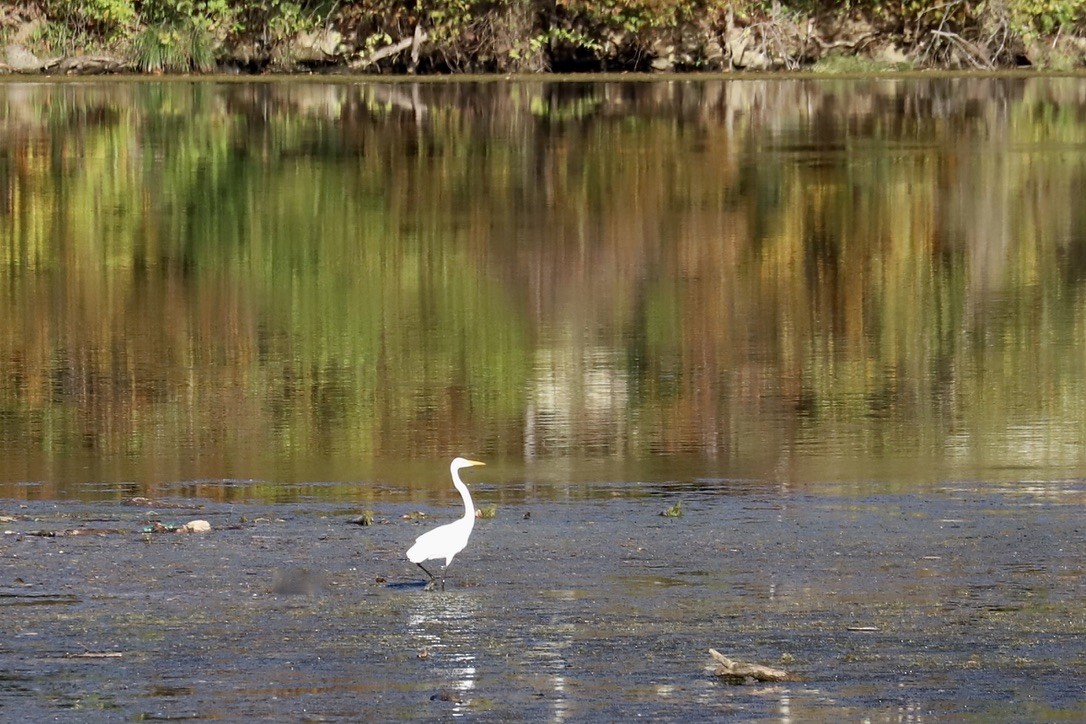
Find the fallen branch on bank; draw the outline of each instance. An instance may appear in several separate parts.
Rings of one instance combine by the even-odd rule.
[[[67,74],[107,74],[122,71],[130,68],[129,64],[123,60],[109,55],[79,55],[60,59],[55,66],[56,71]]]
[[[0,61],[0,73],[37,74],[48,73],[87,75],[112,73],[130,69],[130,65],[125,61],[116,57],[107,55],[79,55],[40,59],[20,46],[7,46],[4,59],[8,62]]]
[[[368,56],[352,63],[351,66],[355,69],[369,67],[375,65],[381,60],[394,56],[410,48],[412,49],[412,65],[417,65],[418,49],[421,44],[429,39],[429,34],[416,25],[415,32],[410,36],[375,51]]]
[[[968,59],[977,69],[989,70],[993,68],[992,62],[982,50],[974,44],[967,41],[956,33],[942,30],[932,30],[931,34],[936,37],[948,41],[958,47],[964,57]]]
[[[845,49],[854,51],[861,45],[876,37],[875,31],[870,31],[848,40],[838,40],[830,42],[825,41],[816,33],[810,35],[810,38],[819,46],[822,53],[824,54],[841,49]]]

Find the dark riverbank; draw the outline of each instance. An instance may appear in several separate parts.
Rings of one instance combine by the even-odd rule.
[[[453,508],[425,507],[426,521],[404,518],[417,507],[374,501],[375,525],[362,527],[347,524],[362,508],[316,502],[272,506],[185,499],[130,504],[2,501],[0,597],[8,633],[0,644],[0,709],[34,721],[94,710],[103,720],[178,717],[334,721],[438,717],[458,712],[494,719],[693,719],[707,716],[888,721],[906,718],[1006,721],[1069,719],[1082,714],[1086,688],[1082,505],[1086,491],[1079,482],[1008,486],[947,485],[923,494],[859,496],[793,492],[770,484],[722,481],[683,492],[681,519],[658,515],[680,498],[669,485],[613,487],[611,497],[577,501],[526,496],[478,525],[469,546],[450,569],[447,592],[424,591],[403,552],[417,534],[457,513]],[[710,646],[736,657],[784,667],[804,681],[770,686],[729,686],[707,672]],[[149,521],[182,522],[194,517],[211,522],[208,534],[144,533]],[[475,496],[484,507],[498,490],[479,485]],[[99,534],[43,537],[39,533],[83,529]]]
[[[864,72],[915,69],[1026,69],[1069,70],[1086,65],[1086,2],[1076,0],[889,4],[875,1],[766,3],[717,0],[630,0],[620,3],[588,0],[558,3],[532,0],[496,3],[436,1],[421,9],[414,3],[239,1],[196,2],[113,0],[38,1],[0,10],[0,71],[14,73],[349,73],[404,74],[747,71],[800,70]]]

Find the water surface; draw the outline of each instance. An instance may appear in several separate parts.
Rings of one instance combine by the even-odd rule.
[[[905,79],[443,84],[320,83],[13,83],[0,86],[0,474],[7,495],[79,496],[89,483],[125,480],[145,491],[182,480],[389,481],[407,487],[455,453],[482,456],[515,477],[559,481],[743,477],[817,483],[889,481],[907,487],[952,478],[1073,477],[1083,475],[1086,318],[1083,301],[1086,92],[1079,79],[938,77]]]

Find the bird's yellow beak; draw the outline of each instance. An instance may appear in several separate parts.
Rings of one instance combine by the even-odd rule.
[[[470,466],[485,466],[486,464],[482,462],[473,460],[466,460],[466,463]]]

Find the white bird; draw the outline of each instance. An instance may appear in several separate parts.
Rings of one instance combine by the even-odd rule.
[[[445,562],[442,568],[441,586],[443,591],[445,586],[445,572],[455,555],[466,547],[475,522],[475,509],[469,492],[459,475],[459,470],[468,467],[485,465],[485,463],[458,457],[451,462],[450,471],[453,483],[462,496],[465,509],[464,516],[452,523],[440,526],[421,535],[407,552],[407,559],[419,566],[429,577],[427,588],[433,587],[435,580],[434,575],[422,565],[423,561],[444,558]]]

